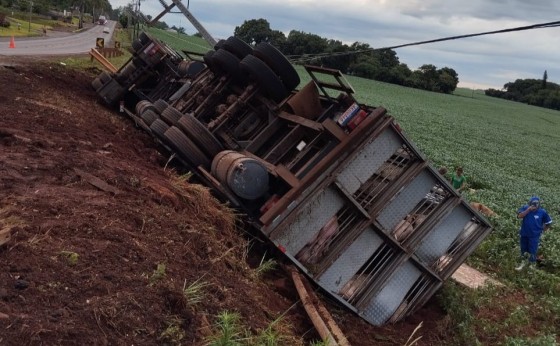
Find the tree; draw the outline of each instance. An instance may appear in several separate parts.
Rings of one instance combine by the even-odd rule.
[[[370,62],[372,61],[362,60],[364,61],[358,62],[350,66],[350,70],[352,74],[353,75],[358,76],[364,78],[374,79],[375,76],[377,72],[377,69],[374,63]]]
[[[437,83],[436,82],[437,89],[433,91],[439,91],[445,93],[450,93],[454,91],[456,89],[457,83],[453,76],[446,72],[442,72],[439,76]]]
[[[447,67],[443,67],[437,71],[439,76],[438,78],[437,87],[438,91],[445,93],[449,93],[453,92],[456,88],[458,84],[459,80],[458,76],[455,70]]]
[[[122,9],[119,13],[118,21],[123,29],[128,27],[128,13],[123,10]]]
[[[326,53],[329,53],[329,55],[322,59],[322,64],[330,68],[337,69],[345,73],[347,72],[350,65],[353,60],[353,56],[349,54],[345,54],[351,49],[345,44],[340,41],[336,40],[327,40],[327,49]]]
[[[504,86],[504,91],[499,91],[492,89],[485,90],[485,94],[489,96],[497,97],[519,102],[523,102],[532,105],[553,109],[560,109],[560,85],[549,82],[546,83],[546,88],[543,88],[543,82],[547,79],[546,70],[542,80],[534,79],[518,79],[513,82],[506,83]]]
[[[547,75],[547,71],[545,70],[543,75],[542,86],[543,89],[546,89],[547,80],[548,76]]]
[[[283,32],[276,30],[271,30],[267,39],[267,42],[276,47],[282,51],[284,50],[284,47],[286,43],[286,37]]]
[[[372,79],[438,92],[450,93],[456,89],[459,81],[458,74],[451,68],[445,67],[438,69],[433,65],[429,64],[423,65],[416,71],[411,71],[407,65],[400,62],[396,52],[390,49],[374,49],[368,43],[355,42],[349,46],[338,40],[327,39],[314,34],[293,30],[286,36],[280,31],[272,30],[267,20],[261,18],[244,21],[242,25],[235,28],[234,35],[248,43],[255,45],[261,42],[268,42],[275,46],[283,53],[288,56],[298,56],[297,60],[307,63],[319,65],[340,70],[341,72]]]
[[[234,36],[237,37],[250,44],[254,44],[255,45],[263,41],[268,42],[268,38],[271,36],[272,30],[270,29],[270,25],[266,19],[258,19],[246,20],[241,26],[235,27],[234,32]]]
[[[421,78],[421,84],[420,88],[427,90],[433,91],[437,91],[437,83],[439,79],[439,74],[438,74],[436,66],[432,64],[423,64],[418,70],[420,74]]]
[[[389,78],[385,81],[387,82],[395,84],[404,85],[406,80],[412,73],[412,72],[405,63],[400,63],[399,65],[394,67],[389,70]]]
[[[289,55],[296,55],[315,54],[324,53],[327,48],[327,40],[317,35],[313,34],[305,33],[300,31],[292,30],[287,37],[285,47],[284,54]]]
[[[384,68],[389,69],[393,68],[399,65],[399,60],[397,56],[395,51],[390,49],[380,49],[376,50],[373,50],[373,54],[375,58],[379,61],[380,65]]]

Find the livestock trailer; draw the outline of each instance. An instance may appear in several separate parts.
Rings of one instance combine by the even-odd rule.
[[[235,37],[220,41],[205,55],[193,58],[186,52],[186,59],[160,41],[144,33],[133,44],[134,56],[114,74],[103,73],[91,83],[98,93],[109,105],[119,105],[137,124],[150,133],[175,157],[221,197],[243,212],[246,219],[274,244],[303,272],[325,292],[375,326],[396,321],[422,307],[492,230],[488,221],[468,204],[434,168],[403,131],[386,109],[363,104],[354,98],[354,90],[339,70],[305,65],[311,81],[300,87],[300,77],[288,60],[273,46],[264,42],[252,47]]]

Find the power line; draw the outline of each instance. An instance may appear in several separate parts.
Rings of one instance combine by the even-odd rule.
[[[531,25],[498,30],[469,34],[441,38],[398,45],[380,48],[374,48],[345,52],[311,54],[287,56],[294,62],[303,62],[322,58],[356,54],[377,51],[393,49],[439,42],[460,39],[479,36],[497,34],[518,31],[547,28],[556,27],[560,26],[560,21],[551,22]]]
[[[409,46],[425,44],[444,41],[466,38],[471,37],[487,35],[503,33],[511,32],[516,31],[520,31],[545,28],[554,27],[560,26],[560,21],[556,21],[547,23],[537,24],[526,26],[500,30],[471,34],[454,36],[424,41],[393,46],[391,47],[380,48],[380,50],[387,49],[394,49]]]

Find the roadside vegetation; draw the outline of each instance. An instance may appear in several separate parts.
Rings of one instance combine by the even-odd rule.
[[[4,7],[0,6],[0,37],[31,37],[44,35],[43,29],[49,30],[64,28],[71,31],[78,30],[79,17],[71,15],[66,17],[60,16],[50,16],[45,13],[29,12],[27,8],[23,9],[19,8],[17,9]],[[93,22],[91,15],[84,15],[82,21]]]
[[[537,106],[558,110],[560,110],[560,85],[548,81],[547,71],[545,71],[542,79],[517,79],[515,82],[505,83],[503,90],[489,89],[485,91],[486,95],[524,103]]]

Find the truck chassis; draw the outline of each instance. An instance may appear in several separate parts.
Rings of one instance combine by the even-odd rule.
[[[400,320],[424,305],[492,230],[488,221],[468,204],[430,164],[384,108],[361,104],[353,96],[354,90],[339,71],[317,66],[304,66],[312,80],[299,89],[299,75],[286,58],[272,45],[264,42],[252,47],[235,37],[220,41],[203,57],[184,52],[188,59],[143,32],[133,46],[134,56],[114,74],[102,73],[91,84],[108,105],[119,106],[140,126],[154,136],[169,152],[220,196],[245,214],[245,218],[282,251],[295,265],[328,294],[372,324],[379,325]]]

